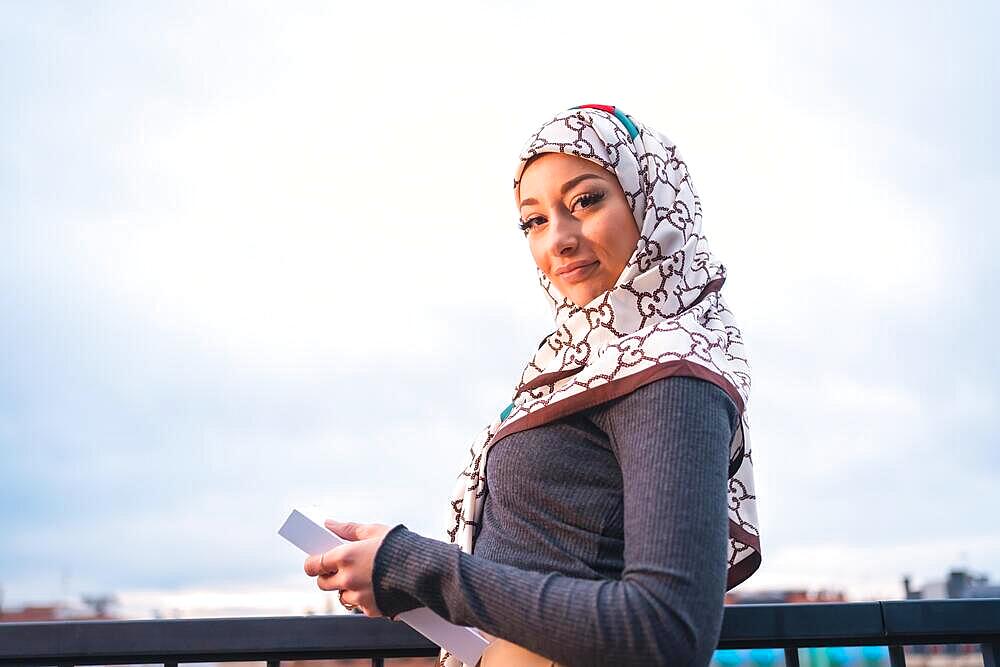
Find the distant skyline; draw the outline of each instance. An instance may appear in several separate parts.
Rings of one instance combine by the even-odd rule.
[[[729,271],[725,294],[747,338],[755,380],[750,407],[763,549],[763,566],[741,589],[842,589],[855,599],[902,596],[901,578],[936,581],[955,565],[1000,578],[1000,522],[990,513],[1000,455],[995,436],[1000,358],[990,336],[1000,322],[994,252],[1000,244],[993,198],[998,189],[996,4],[830,3],[691,6],[679,3],[532,5],[524,2],[350,5],[303,1],[293,5],[5,3],[0,9],[0,507],[0,581],[7,606],[113,591],[134,615],[157,608],[190,614],[289,612],[326,604],[276,530],[292,505],[321,505],[339,519],[399,523],[440,539],[449,492],[469,440],[508,400],[522,366],[550,324],[509,191],[517,152],[530,133],[554,112],[586,101],[616,104],[678,143],[702,200],[708,242]]]

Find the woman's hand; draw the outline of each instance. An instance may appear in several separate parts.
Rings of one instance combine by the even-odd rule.
[[[328,518],[324,523],[328,529],[349,542],[319,555],[311,556],[306,559],[304,569],[309,576],[316,576],[318,588],[326,591],[339,590],[342,603],[360,608],[367,616],[374,617],[383,616],[375,602],[372,580],[374,557],[390,527],[382,524],[368,524],[342,523]]]

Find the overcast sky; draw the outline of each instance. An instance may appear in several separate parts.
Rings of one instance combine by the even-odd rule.
[[[678,143],[704,203],[704,230],[730,273],[725,292],[748,340],[754,372],[751,416],[764,557],[761,570],[740,588],[837,588],[857,597],[898,597],[903,573],[924,584],[959,564],[1000,578],[1000,521],[995,517],[1000,360],[993,340],[1000,318],[996,293],[998,60],[996,3],[551,3],[467,2],[421,3],[2,3],[0,13],[0,575],[5,605],[115,592],[127,614],[292,613],[326,604],[301,572],[302,557],[274,533],[292,505],[321,505],[339,519],[398,523],[440,538],[448,495],[471,437],[507,403],[521,367],[551,324],[515,214],[510,187],[517,152],[529,134],[557,110],[587,102],[615,104]]]

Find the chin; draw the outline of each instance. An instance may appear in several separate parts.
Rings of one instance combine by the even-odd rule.
[[[591,302],[601,294],[604,292],[600,291],[589,291],[587,292],[578,292],[568,298],[573,302],[573,303],[580,307],[584,307]]]
[[[569,301],[580,307],[584,307],[599,296],[613,287],[613,284],[606,287],[603,285],[585,284],[567,284],[553,281],[553,283],[560,293],[566,296]]]

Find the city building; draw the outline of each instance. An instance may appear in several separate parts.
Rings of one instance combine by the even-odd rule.
[[[987,576],[983,574],[974,574],[962,569],[953,569],[948,574],[947,578],[942,581],[929,582],[919,589],[913,587],[910,577],[903,577],[903,585],[906,599],[947,599],[970,598],[1000,598],[1000,583],[990,583]]]

